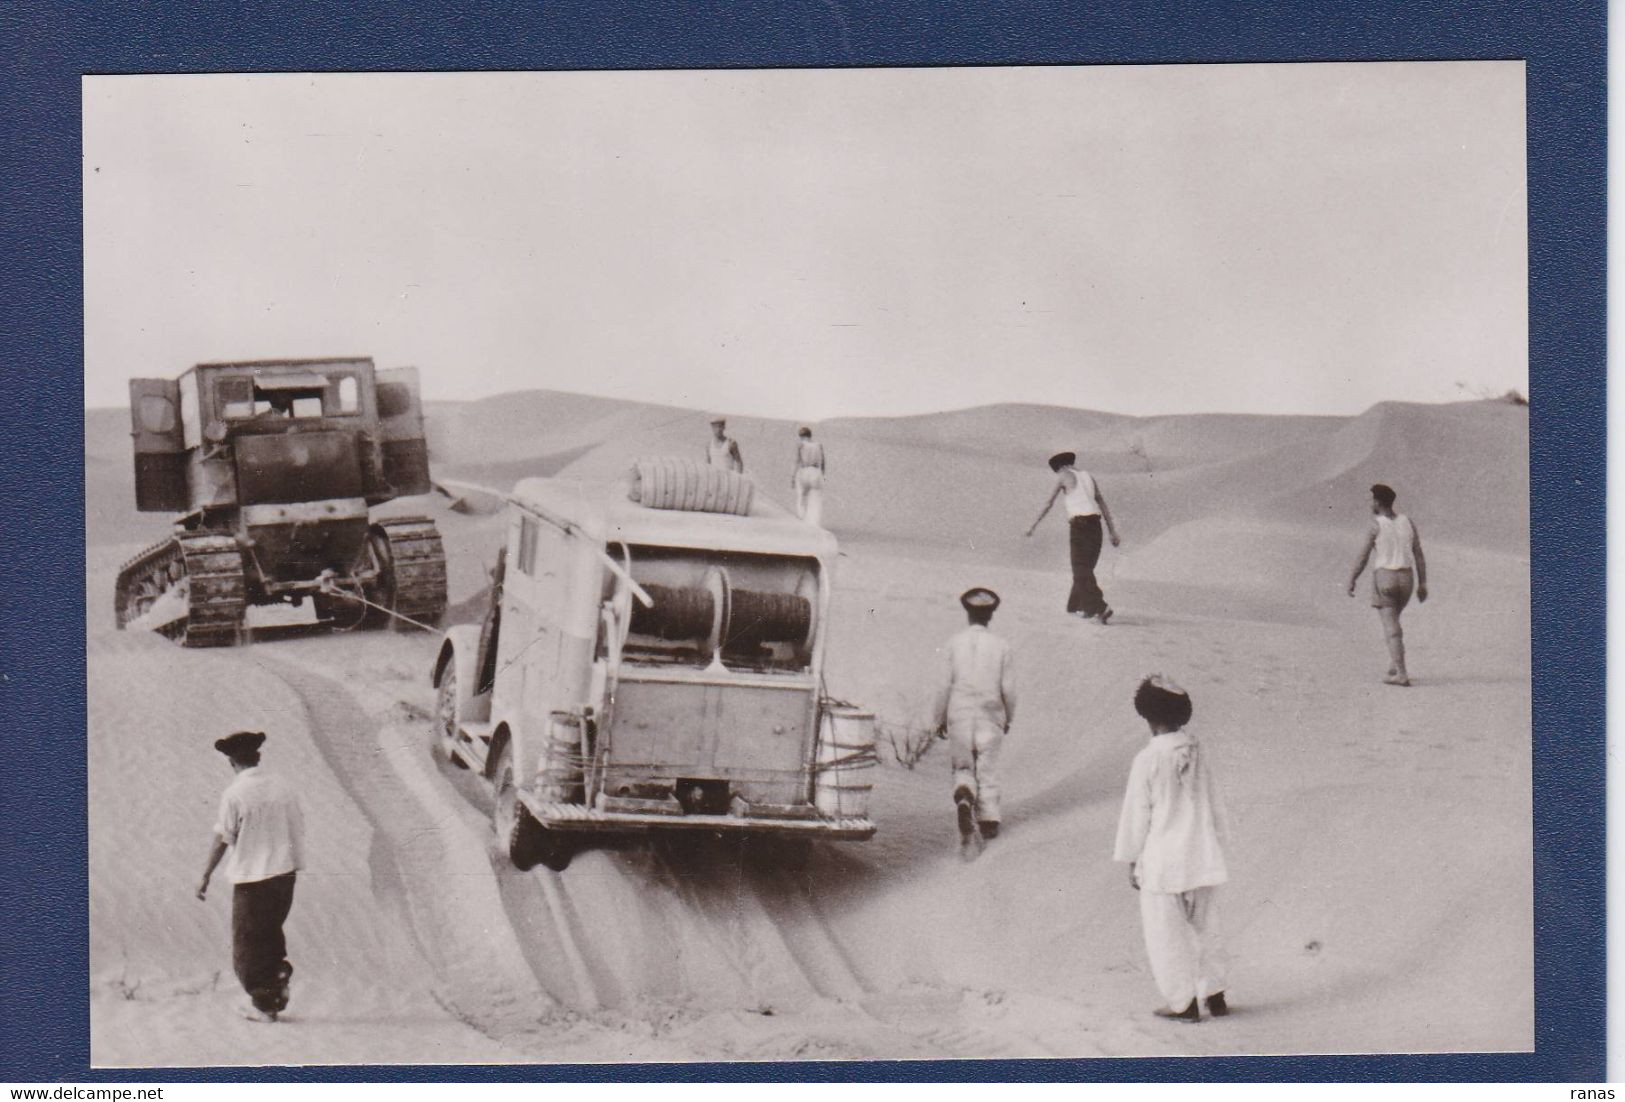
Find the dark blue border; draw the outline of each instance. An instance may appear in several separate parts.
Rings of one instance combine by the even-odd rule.
[[[80,75],[139,72],[531,69],[1354,60],[1527,59],[1530,188],[1537,1038],[1535,1054],[1168,1060],[464,1068],[453,1077],[476,1080],[1309,1080],[1601,1082],[1605,1074],[1604,879],[1605,4],[1599,3],[1149,3],[711,2],[617,7],[595,2],[461,4],[416,0],[395,6],[300,3],[74,5],[28,1],[0,5],[0,224],[0,371],[0,510],[0,710],[0,1080],[437,1080],[448,1070],[377,1067],[89,1073],[84,749],[82,359]]]

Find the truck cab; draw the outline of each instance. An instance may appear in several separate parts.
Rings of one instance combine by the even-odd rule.
[[[479,771],[496,790],[496,831],[516,864],[562,867],[586,837],[604,831],[708,830],[861,840],[873,834],[859,771],[873,763],[872,750],[832,754],[837,719],[846,744],[861,743],[863,714],[831,704],[821,688],[836,540],[757,494],[742,514],[651,507],[636,500],[628,482],[604,486],[561,479],[526,479],[508,497],[508,521],[485,623],[448,629],[433,667],[439,737],[450,761]]]

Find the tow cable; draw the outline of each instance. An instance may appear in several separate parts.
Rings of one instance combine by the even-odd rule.
[[[336,597],[359,603],[428,632],[433,633],[440,629],[411,618],[370,600],[364,596],[340,587],[333,572],[330,568],[319,576],[319,591],[325,595]]]

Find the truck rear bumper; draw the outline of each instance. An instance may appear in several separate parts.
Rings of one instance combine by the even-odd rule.
[[[765,818],[736,815],[675,815],[645,812],[605,811],[576,804],[544,802],[522,792],[519,798],[533,817],[543,828],[585,832],[642,831],[651,828],[671,830],[696,830],[738,833],[768,833],[840,840],[866,840],[876,832],[875,824],[867,818],[821,818],[799,819]]]

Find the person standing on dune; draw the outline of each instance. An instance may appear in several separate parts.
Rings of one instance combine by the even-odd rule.
[[[1000,748],[1013,718],[1016,702],[1011,649],[1009,643],[989,630],[990,621],[1001,600],[991,589],[976,586],[960,596],[969,625],[949,640],[935,701],[934,728],[937,737],[950,741],[954,800],[963,856],[971,857],[978,830],[983,843],[996,837],[1000,827],[1000,792],[996,772]]]
[[[1038,517],[1024,534],[1030,538],[1059,497],[1063,499],[1069,520],[1070,559],[1073,581],[1066,608],[1067,612],[1084,620],[1106,625],[1113,615],[1094,574],[1102,548],[1102,522],[1114,548],[1121,544],[1108,506],[1093,477],[1087,472],[1076,467],[1076,454],[1064,451],[1051,457],[1048,465],[1057,476],[1057,482]]]
[[[804,426],[798,430],[799,443],[797,449],[796,470],[793,476],[797,515],[808,522],[817,525],[821,524],[822,501],[825,470],[825,456],[822,444],[813,441],[811,428]]]
[[[1219,933],[1215,892],[1228,878],[1223,847],[1228,827],[1209,766],[1195,737],[1183,730],[1193,713],[1189,695],[1172,681],[1155,674],[1140,682],[1133,705],[1150,729],[1151,742],[1138,752],[1131,766],[1112,859],[1129,864],[1130,885],[1139,892],[1143,934],[1154,980],[1168,1004],[1155,1010],[1156,1016],[1188,1023],[1200,1022],[1203,1003],[1212,1017],[1227,1015],[1225,957]]]
[[[707,445],[707,461],[708,465],[743,474],[745,469],[738,443],[726,434],[726,420],[718,415],[712,418],[710,423],[713,434]]]
[[[287,1005],[292,967],[288,960],[283,926],[291,908],[296,874],[302,863],[304,822],[299,804],[288,784],[260,769],[260,748],[266,738],[264,733],[241,731],[216,741],[213,746],[229,760],[236,777],[222,795],[214,836],[196,898],[205,900],[212,873],[229,851],[226,873],[234,885],[232,913],[233,967],[251,1002],[244,1015],[255,1021],[274,1022]]]
[[[1391,663],[1384,683],[1401,686],[1410,686],[1400,616],[1414,591],[1419,602],[1426,602],[1428,595],[1425,560],[1418,532],[1410,518],[1393,510],[1396,491],[1381,482],[1370,488],[1372,520],[1346,588],[1350,598],[1355,595],[1358,578],[1374,555],[1372,578],[1373,589],[1372,602],[1380,617]]]

